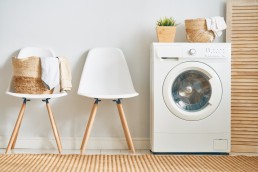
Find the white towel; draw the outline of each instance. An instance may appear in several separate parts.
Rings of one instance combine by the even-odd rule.
[[[42,71],[41,78],[50,90],[57,86],[59,83],[59,74],[60,76],[59,67],[59,62],[57,58],[53,57],[40,57],[41,61],[41,67]]]
[[[210,30],[212,30],[214,33],[216,37],[218,37],[222,35],[222,30],[226,29],[226,24],[224,18],[219,16],[215,16],[217,17],[206,18],[207,29]]]

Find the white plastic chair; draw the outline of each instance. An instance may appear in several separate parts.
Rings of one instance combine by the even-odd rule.
[[[56,98],[66,96],[67,94],[66,92],[62,92],[60,93],[58,89],[55,89],[54,93],[52,94],[27,94],[15,93],[14,89],[12,85],[12,80],[8,89],[7,94],[13,96],[24,99],[14,128],[6,150],[7,154],[10,149],[14,149],[18,135],[18,134],[24,114],[25,109],[26,107],[26,103],[32,99],[42,99],[46,104],[46,108],[47,108],[50,120],[54,134],[58,149],[59,153],[61,153],[62,147],[60,137],[57,129],[52,111],[49,104],[49,100],[52,98]],[[20,59],[32,56],[45,57],[56,57],[55,53],[50,49],[46,48],[34,47],[28,47],[21,49],[17,57],[19,59]]]
[[[85,150],[89,137],[94,119],[96,114],[98,103],[101,99],[110,99],[116,102],[119,114],[126,138],[127,143],[130,150],[135,154],[135,151],[130,133],[128,127],[122,106],[121,99],[134,97],[138,95],[134,88],[129,71],[125,58],[122,51],[117,48],[93,48],[89,53],[86,60],[82,74],[78,91],[78,94],[84,96],[96,99],[93,105],[92,109],[86,128],[83,140],[81,146],[81,153],[83,154]]]

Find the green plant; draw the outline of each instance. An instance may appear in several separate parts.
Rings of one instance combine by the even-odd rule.
[[[164,17],[162,20],[162,18],[157,21],[157,26],[176,26],[177,24],[175,20],[171,17],[170,18]]]

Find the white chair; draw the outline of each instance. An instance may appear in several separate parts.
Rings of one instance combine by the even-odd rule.
[[[121,99],[134,97],[138,95],[134,88],[129,71],[123,52],[119,49],[115,48],[95,48],[90,50],[87,57],[81,77],[78,93],[80,95],[96,99],[93,105],[91,113],[88,120],[83,140],[81,146],[81,153],[83,154],[85,150],[89,137],[94,119],[96,114],[98,103],[101,99],[110,99],[116,102],[119,114],[126,138],[127,143],[130,150],[135,154],[135,151],[130,133],[128,127],[122,106]]]
[[[58,89],[55,89],[55,92],[52,94],[25,94],[15,93],[14,89],[11,81],[11,83],[8,89],[7,94],[13,96],[24,99],[14,128],[6,150],[7,154],[10,149],[14,149],[18,135],[18,134],[24,114],[25,109],[26,107],[26,103],[32,99],[42,99],[46,104],[46,108],[47,108],[50,120],[54,134],[58,149],[59,153],[61,153],[62,147],[59,134],[57,129],[52,111],[49,104],[49,100],[52,98],[56,98],[66,96],[67,94],[66,92],[62,92],[60,93]],[[19,59],[20,59],[32,56],[45,57],[56,57],[55,53],[50,49],[46,48],[34,47],[28,47],[21,49],[17,57]]]

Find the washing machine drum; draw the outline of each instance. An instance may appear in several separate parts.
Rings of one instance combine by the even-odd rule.
[[[200,120],[205,118],[209,116],[216,110],[220,103],[222,96],[222,85],[220,80],[216,72],[212,68],[205,64],[200,62],[185,62],[178,65],[171,70],[167,76],[164,82],[163,89],[163,95],[166,105],[171,112],[178,117],[185,120]]]

